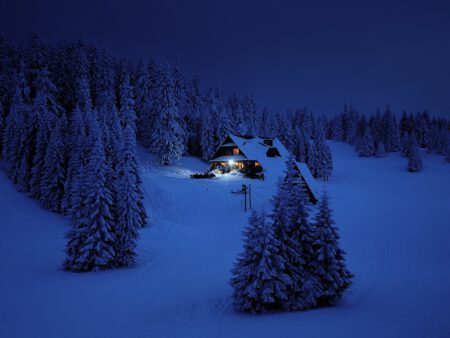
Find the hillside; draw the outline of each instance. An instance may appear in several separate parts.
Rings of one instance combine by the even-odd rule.
[[[188,178],[191,172],[204,170],[205,164],[196,158],[186,157],[177,165],[166,168],[155,166],[152,157],[141,150],[140,158],[145,195],[151,226],[141,231],[138,252],[138,264],[135,268],[95,273],[76,274],[63,271],[60,265],[64,258],[64,233],[69,229],[67,221],[60,216],[41,209],[35,201],[16,191],[0,172],[0,276],[0,337],[272,337],[289,336],[318,337],[444,337],[450,335],[448,312],[450,308],[450,245],[450,166],[440,157],[423,153],[424,170],[416,174],[406,173],[406,161],[395,153],[381,159],[359,159],[349,145],[331,142],[335,168],[331,181],[326,183],[341,235],[341,243],[347,254],[349,268],[357,275],[350,291],[336,307],[303,312],[253,316],[234,312],[230,301],[231,289],[228,284],[233,261],[241,249],[241,234],[249,214],[244,213],[239,196],[229,192],[245,183],[252,183],[254,208],[267,207],[275,188],[275,180],[270,178],[263,182],[230,177],[213,180],[195,180]]]

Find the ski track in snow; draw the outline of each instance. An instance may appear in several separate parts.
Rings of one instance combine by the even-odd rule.
[[[145,150],[139,149],[145,204],[149,214],[149,227],[140,231],[137,267],[97,273],[75,274],[61,271],[65,242],[63,236],[69,225],[63,217],[41,209],[37,202],[20,193],[0,174],[0,275],[0,337],[194,337],[198,338],[241,337],[449,337],[450,283],[450,167],[440,157],[423,153],[424,172],[413,174],[406,172],[406,160],[393,153],[381,159],[359,159],[348,145],[330,142],[333,152],[335,170],[330,182],[319,184],[329,191],[343,247],[346,251],[350,270],[356,274],[353,286],[336,307],[293,313],[274,313],[258,316],[240,313],[233,309],[228,281],[233,263],[242,246],[242,231],[249,215],[241,206],[242,196],[229,193],[244,183],[253,185],[253,207],[266,209],[277,184],[269,175],[264,182],[230,177],[211,180],[192,180],[189,174],[205,170],[205,163],[193,157],[183,158],[180,163],[170,167],[159,167]]]

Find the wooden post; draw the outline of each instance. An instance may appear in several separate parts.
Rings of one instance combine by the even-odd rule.
[[[244,210],[246,213],[247,209],[247,188],[244,184],[243,186],[244,190]]]
[[[248,187],[249,193],[249,208],[251,211],[252,207],[251,192],[251,187],[250,183]]]

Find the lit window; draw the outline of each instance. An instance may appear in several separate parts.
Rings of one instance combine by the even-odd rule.
[[[237,148],[233,148],[233,155],[239,155],[239,149]]]

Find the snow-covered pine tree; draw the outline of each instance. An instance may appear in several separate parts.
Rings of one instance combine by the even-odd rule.
[[[138,125],[137,131],[143,145],[147,147],[150,145],[151,141],[152,128],[153,124],[152,117],[152,105],[150,89],[150,78],[148,72],[148,64],[143,60],[141,60],[138,65],[136,75],[136,81],[134,86],[135,100],[135,110],[138,121],[137,127]]]
[[[157,112],[154,131],[152,135],[152,142],[151,149],[156,155],[159,161],[163,165],[169,165],[176,161],[182,156],[184,149],[184,142],[185,138],[184,131],[180,123],[181,122],[179,113],[174,95],[174,88],[173,81],[169,67],[166,65],[161,67],[161,72],[162,76],[159,90],[159,94],[156,103],[156,112]]]
[[[448,142],[447,149],[446,153],[445,158],[448,164],[449,162],[450,164],[450,133],[448,136]]]
[[[136,153],[135,134],[131,124],[127,124],[124,131],[124,140],[117,169],[117,177],[116,181],[117,189],[120,193],[120,198],[117,202],[117,212],[118,216],[117,223],[115,230],[116,243],[115,254],[116,265],[121,266],[129,266],[135,263],[135,255],[136,242],[138,237],[137,228],[143,226],[142,222],[140,206],[141,200],[137,190],[138,184],[136,173],[137,173],[136,162]]]
[[[375,147],[371,131],[369,126],[367,126],[364,132],[364,134],[357,148],[358,154],[361,157],[369,157],[374,156],[375,152]]]
[[[315,234],[313,247],[315,256],[311,262],[310,267],[316,276],[319,278],[321,286],[321,295],[318,299],[318,305],[331,305],[336,303],[351,284],[353,276],[346,267],[345,258],[345,252],[340,248],[339,237],[335,223],[332,217],[332,211],[329,205],[329,196],[324,192],[319,203],[319,209],[315,218]]]
[[[418,172],[422,170],[423,168],[423,164],[418,151],[417,143],[416,138],[414,133],[412,133],[410,137],[410,147],[408,157],[408,171],[411,172]]]
[[[276,121],[275,123],[277,127],[277,133],[276,137],[284,144],[287,149],[292,151],[294,147],[293,140],[293,134],[294,132],[291,121],[289,121],[287,114],[282,114],[278,112],[276,114]],[[297,151],[301,154],[301,150]],[[303,139],[304,141],[304,136]]]
[[[5,128],[4,109],[4,108],[2,103],[0,99],[0,159],[1,161],[3,150],[3,133]]]
[[[46,67],[41,70],[37,71],[37,77],[35,81],[35,85],[36,95],[33,102],[32,109],[28,123],[29,133],[31,137],[30,141],[34,150],[32,161],[30,184],[30,193],[33,198],[40,199],[41,195],[41,176],[43,172],[46,153],[51,131],[54,127],[57,116],[61,111],[61,107],[56,103],[56,94],[57,90],[53,83],[50,81],[48,72]]]
[[[67,139],[65,143],[67,156],[67,165],[66,180],[64,190],[65,191],[61,205],[62,212],[67,215],[72,208],[72,200],[79,198],[79,191],[78,183],[73,186],[73,180],[80,180],[80,177],[75,178],[75,176],[84,175],[81,169],[87,162],[89,146],[85,140],[88,134],[87,121],[87,117],[93,114],[92,110],[91,91],[89,81],[88,62],[84,45],[78,49],[78,55],[75,67],[75,71],[74,105],[74,109],[70,117],[68,122]]]
[[[144,227],[147,223],[147,216],[145,208],[143,204],[143,193],[141,187],[142,181],[140,176],[136,154],[136,134],[137,130],[136,123],[135,103],[133,99],[133,95],[132,88],[129,84],[129,77],[127,72],[124,77],[122,86],[120,92],[120,99],[121,107],[120,111],[122,124],[124,128],[123,142],[121,151],[119,148],[119,161],[118,167],[122,167],[122,171],[124,166],[119,164],[123,161],[123,151],[126,149],[129,163],[128,165],[132,172],[135,183],[136,205],[139,211],[139,218],[138,227]],[[128,127],[132,129],[133,133],[126,130]],[[121,189],[117,189],[118,194],[122,194]],[[120,202],[121,198],[120,196],[117,202]],[[125,141],[125,136],[129,139]],[[125,131],[129,134],[125,135]],[[123,143],[128,141],[128,144]],[[120,169],[116,169],[117,172]]]
[[[315,258],[313,245],[314,239],[314,228],[308,221],[309,211],[306,205],[306,198],[304,189],[300,181],[295,178],[297,174],[292,162],[288,167],[286,183],[290,185],[292,211],[290,240],[296,245],[291,247],[296,249],[290,252],[295,253],[288,258],[295,270],[291,275],[295,282],[289,293],[289,299],[287,303],[287,309],[292,310],[301,310],[310,308],[316,305],[316,300],[321,294],[321,287],[318,279],[311,270],[311,264]]]
[[[244,118],[240,100],[239,101],[238,95],[234,93],[229,97],[227,101],[226,108],[230,117],[232,122],[231,125],[232,132],[237,135],[248,135],[248,130]]]
[[[128,124],[136,133],[136,120],[135,103],[133,97],[133,88],[130,84],[129,74],[125,72],[120,88],[120,109],[119,116],[123,130]]]
[[[187,150],[188,136],[188,132],[187,127],[185,123],[188,113],[187,83],[184,70],[180,62],[177,60],[173,66],[172,72],[173,86],[173,93],[175,101],[176,109],[178,112],[180,123],[180,127],[182,128],[183,142],[184,147],[183,152],[184,154]]]
[[[231,120],[227,110],[226,111],[225,106],[223,100],[223,94],[217,87],[213,89],[215,100],[215,106],[209,107],[213,117],[213,123],[215,126],[215,148],[219,147],[222,141],[228,136],[231,131],[232,127]]]
[[[277,194],[273,197],[272,202],[273,210],[271,216],[274,233],[279,245],[278,254],[282,257],[285,262],[285,274],[290,277],[291,282],[285,286],[287,291],[288,298],[279,305],[283,310],[296,310],[303,309],[314,306],[315,302],[315,297],[318,291],[317,286],[307,268],[311,255],[311,243],[312,233],[307,220],[308,214],[303,194],[303,188],[298,180],[298,172],[295,166],[294,159],[291,157],[286,164],[286,176],[284,180],[280,180],[278,187]]]
[[[396,122],[395,117],[390,110],[389,106],[388,106],[383,116],[381,124],[383,133],[382,138],[385,148],[386,152],[393,152],[398,150],[399,146],[399,132],[398,134],[399,129]]]
[[[88,145],[86,141],[87,135],[87,131],[85,117],[86,116],[77,105],[72,114],[68,129],[67,136],[65,140],[65,145],[68,156],[66,175],[66,180],[64,186],[64,193],[61,204],[61,210],[63,214],[68,215],[72,206],[72,198],[77,194],[78,186],[71,186],[76,175],[80,174],[80,169],[86,164],[87,160]]]
[[[187,88],[187,113],[185,117],[185,122],[187,127],[188,137],[188,150],[191,154],[196,155],[201,155],[201,118],[204,112],[204,103],[200,87],[200,80],[196,74],[189,82]]]
[[[331,150],[325,142],[325,137],[323,128],[321,122],[318,122],[316,129],[314,141],[315,150],[316,154],[316,174],[317,178],[320,178],[324,180],[328,180],[329,176],[331,175],[332,167],[332,163]]]
[[[317,155],[316,151],[315,144],[309,140],[308,139],[307,155],[307,159],[306,163],[312,174],[316,179],[317,177]]]
[[[382,157],[386,156],[385,149],[384,145],[382,141],[381,140],[376,146],[375,156],[379,158]]]
[[[107,181],[107,164],[101,136],[101,130],[94,115],[89,117],[90,140],[90,151],[88,163],[80,169],[84,172],[85,178],[79,177],[80,181],[75,183],[80,191],[79,206],[75,202],[71,212],[72,230],[68,233],[67,256],[65,263],[65,269],[78,272],[87,271],[97,271],[113,267],[115,263],[115,239],[113,219],[111,211],[113,207],[110,185]]]
[[[234,304],[237,309],[248,312],[257,313],[280,307],[288,299],[287,286],[293,284],[290,278],[285,272],[285,263],[282,256],[278,253],[279,243],[275,238],[272,227],[267,223],[265,214],[261,213],[253,212],[249,220],[249,224],[244,233],[244,251],[239,256],[232,271],[233,275],[230,282],[234,290],[233,294]]]
[[[408,132],[405,132],[402,137],[401,146],[401,155],[404,157],[408,158],[409,156],[411,145],[411,141],[410,136]]]
[[[78,60],[76,60],[75,69],[75,81],[74,102],[81,110],[86,112],[91,110],[92,108],[91,92],[89,79],[88,61],[84,45],[79,48]]]
[[[30,107],[28,103],[29,91],[26,85],[22,66],[22,69],[16,76],[16,90],[12,102],[9,114],[6,119],[5,128],[3,134],[3,157],[2,155],[3,166],[9,179],[14,183],[19,191],[29,191],[29,181],[30,171],[29,158],[30,154],[28,132],[27,123],[30,112]]]
[[[251,95],[245,95],[241,100],[241,107],[244,121],[247,128],[247,133],[248,135],[257,136],[256,134],[257,132],[257,128],[255,124],[256,123],[257,107],[254,97]]]
[[[301,162],[305,162],[306,160],[306,153],[307,151],[305,142],[305,138],[303,134],[303,132],[299,125],[296,125],[292,130],[291,140],[290,145],[291,149],[289,149],[294,156],[296,160],[300,161]]]
[[[337,141],[343,141],[344,139],[344,132],[343,128],[342,119],[340,115],[337,115],[332,119],[331,124],[331,138]]]
[[[64,193],[65,177],[66,175],[64,165],[65,165],[64,146],[61,134],[60,124],[56,123],[53,127],[50,135],[49,142],[44,159],[44,164],[42,170],[40,184],[40,197],[39,199],[43,207],[49,210],[57,212],[61,212],[61,204]]]
[[[209,109],[206,108],[202,118],[201,131],[201,136],[200,140],[201,142],[201,146],[202,158],[205,160],[209,160],[216,150],[215,146],[214,131],[212,115]],[[205,106],[208,107],[210,103],[209,102],[210,97],[209,96],[205,100]]]

